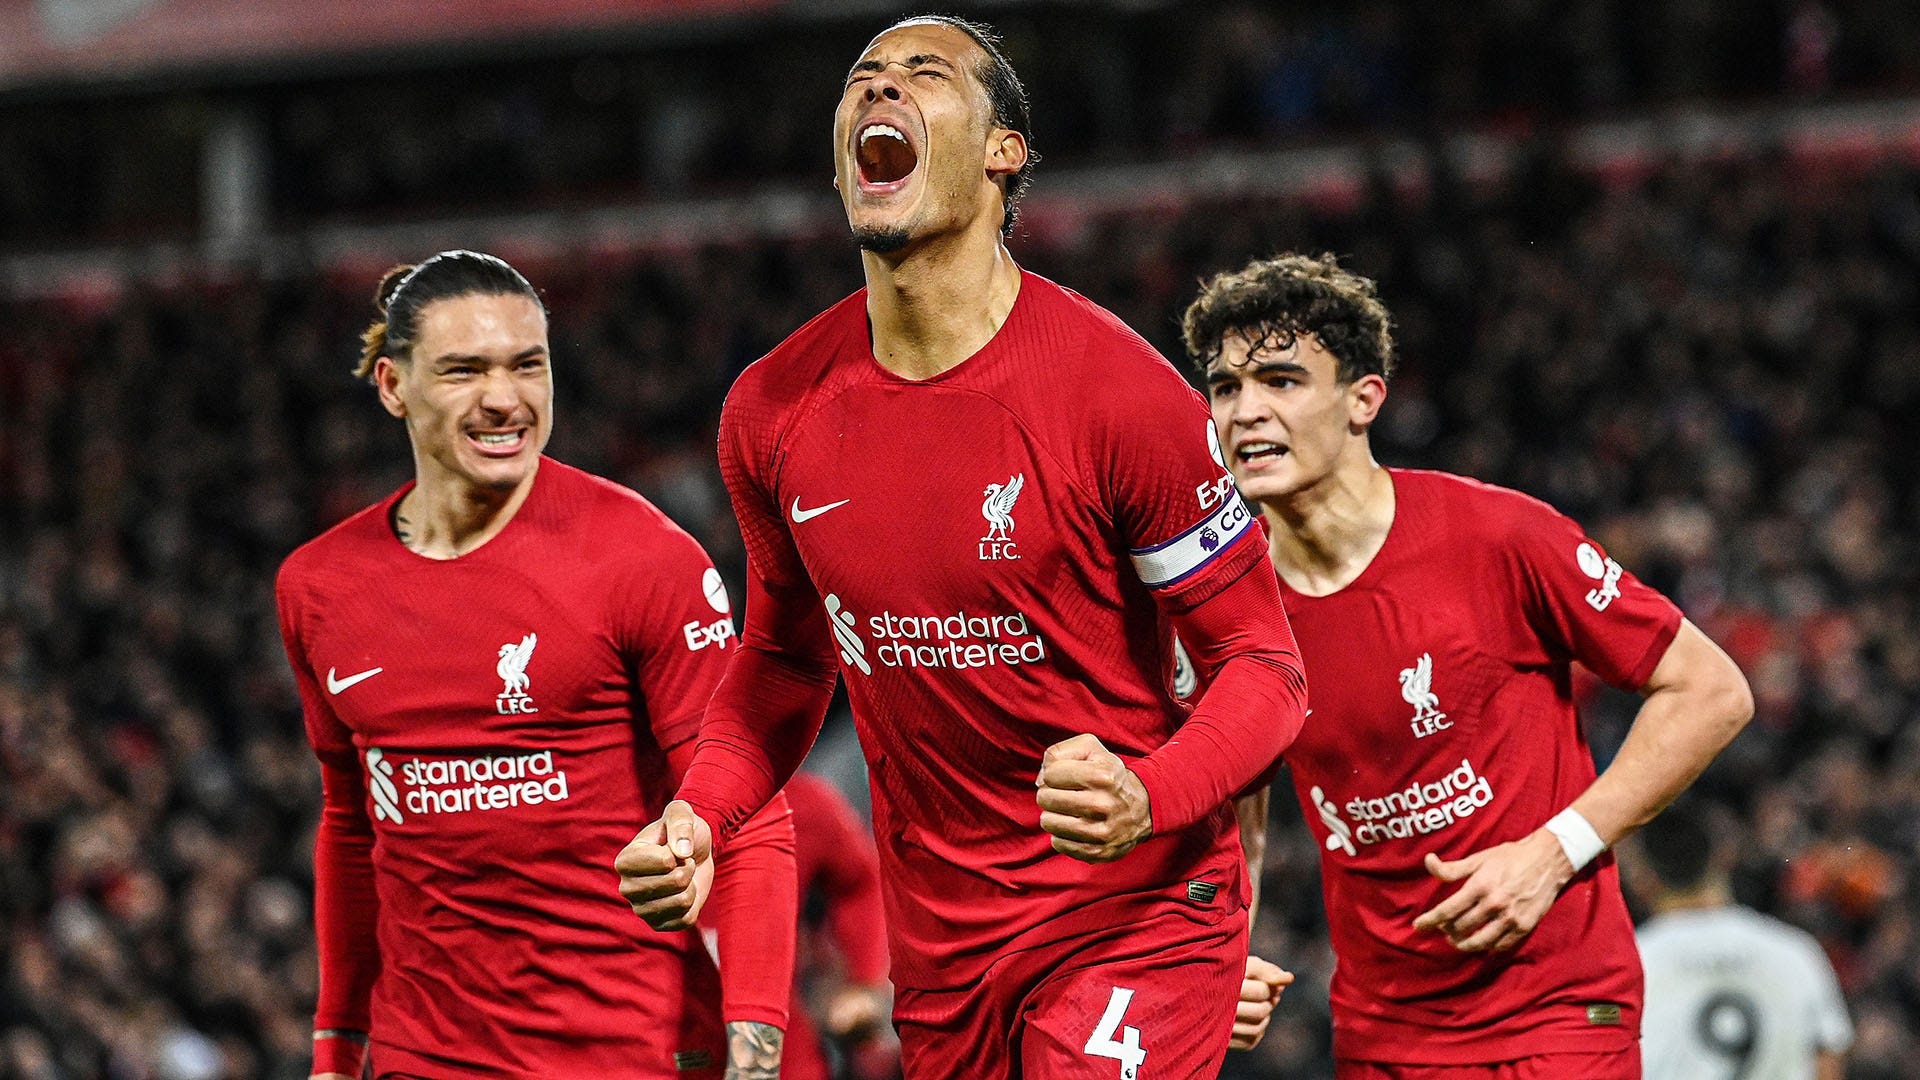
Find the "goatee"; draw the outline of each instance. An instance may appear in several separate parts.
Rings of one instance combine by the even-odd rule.
[[[909,233],[903,228],[867,228],[855,227],[852,231],[852,239],[858,248],[865,251],[883,255],[899,251],[909,243],[910,239]]]

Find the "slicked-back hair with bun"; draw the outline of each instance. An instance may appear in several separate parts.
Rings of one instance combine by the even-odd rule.
[[[378,315],[363,333],[361,358],[353,374],[371,381],[376,361],[383,355],[402,363],[410,361],[421,311],[434,301],[470,295],[524,295],[546,311],[538,292],[515,268],[496,256],[468,250],[447,250],[434,255],[416,265],[400,265],[388,270],[377,287],[374,304]]]

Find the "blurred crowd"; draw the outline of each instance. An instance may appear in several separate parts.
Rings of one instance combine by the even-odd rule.
[[[185,70],[97,93],[61,86],[12,88],[0,105],[0,250],[190,237],[205,226],[208,143],[249,146],[244,170],[261,187],[266,222],[286,229],[335,220],[454,214],[730,193],[771,180],[826,185],[831,104],[851,63],[884,16],[834,13],[821,6],[758,32],[721,20],[666,30],[652,26],[440,50],[402,40],[366,54],[218,71]],[[1745,4],[1700,0],[1505,0],[1442,4],[1397,0],[1085,4],[1052,0],[991,6],[1039,110],[1034,144],[1057,165],[1175,157],[1197,146],[1340,134],[1416,133],[1457,122],[1521,124],[1660,108],[1676,102],[1911,93],[1920,85],[1920,26],[1903,0],[1791,0]]]
[[[1786,156],[1663,165],[1598,181],[1543,144],[1509,179],[1467,186],[1437,167],[1426,185],[1373,184],[1348,204],[1248,200],[1034,225],[1014,246],[1021,261],[1109,306],[1177,360],[1176,318],[1202,275],[1279,249],[1330,250],[1379,281],[1397,320],[1402,362],[1375,444],[1386,463],[1450,468],[1541,495],[1585,523],[1620,561],[1673,597],[1741,662],[1756,690],[1758,718],[1700,783],[1743,822],[1740,897],[1815,933],[1834,960],[1860,1030],[1850,1077],[1893,1080],[1920,1058],[1920,900],[1909,882],[1920,866],[1920,551],[1920,168],[1815,166]],[[375,276],[317,270],[288,281],[224,276],[145,288],[112,300],[0,300],[0,607],[0,1079],[213,1080],[304,1076],[315,971],[308,906],[318,785],[273,619],[271,576],[287,551],[411,475],[404,433],[349,375]],[[730,378],[789,331],[859,283],[853,250],[836,236],[524,264],[552,307],[558,390],[555,456],[636,486],[696,533],[737,586],[743,557],[713,462],[714,418]],[[1330,970],[1314,843],[1281,781],[1255,949],[1299,972],[1264,1047],[1231,1062],[1231,1076],[1329,1076],[1326,985]],[[1622,738],[1634,701],[1595,688],[1582,712],[1603,765]]]

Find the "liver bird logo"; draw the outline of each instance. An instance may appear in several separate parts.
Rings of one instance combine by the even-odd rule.
[[[1432,661],[1430,653],[1423,653],[1414,666],[1399,672],[1399,678],[1403,699],[1415,708],[1415,720],[1430,717],[1439,713],[1439,703],[1437,695],[1431,690],[1432,674]]]
[[[499,647],[496,673],[503,679],[505,686],[503,694],[525,693],[531,683],[526,670],[537,642],[537,634],[529,632],[518,644],[509,642]]]
[[[984,492],[985,498],[981,511],[989,526],[989,530],[983,541],[1010,540],[1010,532],[1015,526],[1012,509],[1024,486],[1024,474],[1016,474],[1004,485],[996,483],[987,485]]]

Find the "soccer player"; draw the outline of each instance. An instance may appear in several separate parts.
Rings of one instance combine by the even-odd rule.
[[[804,997],[801,976],[815,974],[835,982],[821,1010],[820,1025],[832,1037],[849,1045],[868,1041],[884,1027],[891,990],[887,977],[884,912],[880,893],[878,855],[848,800],[828,781],[802,769],[783,788],[792,809],[802,926],[793,997],[789,1006],[781,1074],[784,1080],[831,1080],[831,1069]]]
[[[659,811],[690,759],[705,705],[735,644],[724,585],[697,543],[639,495],[541,455],[552,429],[553,381],[546,312],[535,290],[509,264],[485,254],[453,250],[390,273],[380,285],[358,375],[371,379],[383,407],[406,423],[415,461],[414,481],[295,551],[276,582],[281,627],[323,779],[324,805],[315,845],[315,919],[321,965],[313,1074],[357,1079],[370,1052],[373,1076],[679,1078],[776,1076],[796,917],[791,827],[781,801],[744,826],[721,866],[722,889],[709,917],[719,934],[719,971],[698,934],[657,935],[635,921],[605,869],[637,826]]]
[[[1032,165],[1024,91],[989,32],[958,19],[908,18],[879,34],[851,68],[834,122],[836,183],[862,256],[866,287],[814,319],[739,377],[721,415],[720,460],[749,554],[748,615],[739,652],[717,694],[679,798],[621,854],[622,891],[655,926],[679,926],[721,889],[707,880],[709,857],[787,779],[816,737],[839,667],[868,759],[905,1072],[914,1078],[1201,1076],[1220,1067],[1246,968],[1246,876],[1230,801],[1263,781],[1303,720],[1305,685],[1255,523],[1232,492],[1203,402],[1168,363],[1108,312],[1015,264],[1004,243]],[[1170,694],[1169,620],[1217,678],[1190,716]]]
[[[1184,315],[1185,343],[1206,378],[1216,424],[1240,493],[1260,507],[1303,658],[1314,678],[1315,717],[1286,755],[1306,820],[1321,824],[1324,896],[1338,962],[1331,989],[1337,1075],[1344,1080],[1436,1077],[1621,1078],[1639,1075],[1640,971],[1615,867],[1605,848],[1647,821],[1684,789],[1751,716],[1751,697],[1738,668],[1667,600],[1626,572],[1574,523],[1536,499],[1453,475],[1381,467],[1370,453],[1369,430],[1385,401],[1394,353],[1389,318],[1371,283],[1325,258],[1286,255],[1213,278]],[[1570,666],[1575,662],[1646,697],[1618,757],[1598,780],[1572,707]]]
[[[1715,843],[1705,815],[1690,806],[1674,806],[1651,823],[1634,838],[1639,857],[1629,869],[1644,869],[1648,887],[1655,916],[1639,927],[1638,942],[1646,978],[1646,1018],[1642,1029],[1647,1080],[1689,1080],[1727,1076],[1751,1080],[1841,1080],[1854,1032],[1832,966],[1818,943],[1805,932],[1735,903],[1727,873],[1728,848]]]

